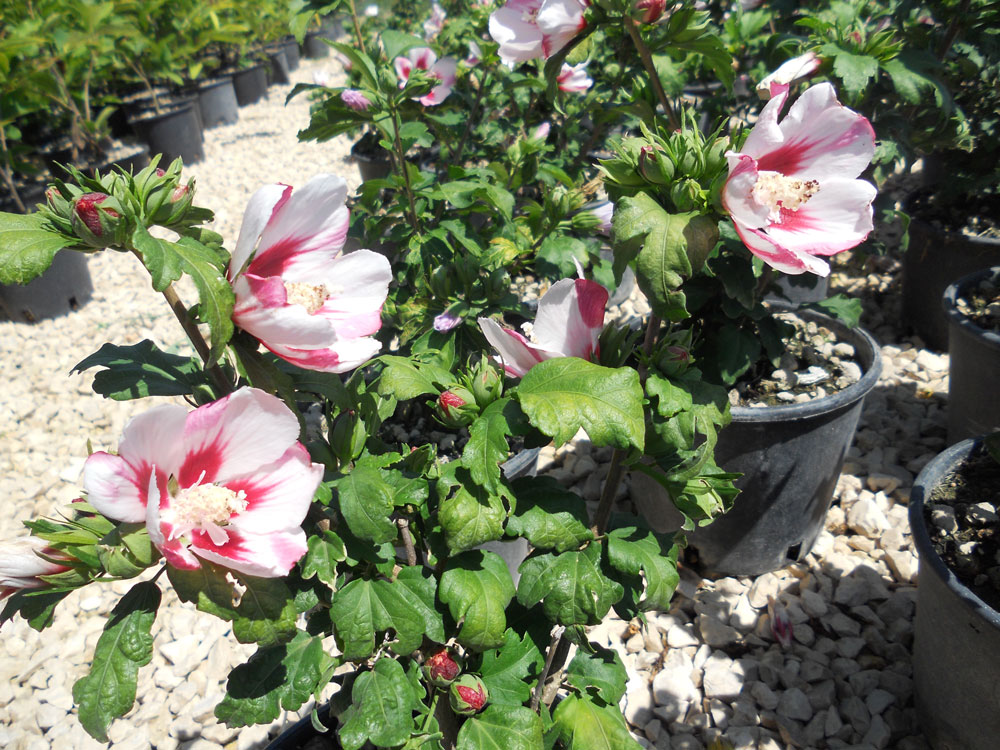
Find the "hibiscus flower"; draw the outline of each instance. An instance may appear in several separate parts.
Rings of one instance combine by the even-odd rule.
[[[457,62],[452,58],[448,57],[438,60],[436,54],[429,48],[422,47],[409,50],[406,57],[401,56],[394,59],[394,66],[400,81],[400,88],[404,87],[406,82],[414,69],[419,69],[425,71],[432,77],[441,81],[440,85],[436,86],[427,94],[417,99],[425,106],[434,106],[444,101],[450,93],[456,81]]]
[[[539,58],[548,58],[564,47],[581,31],[586,27],[584,12],[590,0],[509,0],[505,5],[492,13],[489,20],[489,33],[500,46],[499,53],[502,61],[511,68],[517,63]]]

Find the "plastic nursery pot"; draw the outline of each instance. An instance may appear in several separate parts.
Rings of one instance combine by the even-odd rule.
[[[322,32],[315,31],[306,33],[303,44],[303,53],[307,59],[318,59],[327,57],[330,53],[330,48],[326,43],[322,41],[323,36]]]
[[[987,267],[1000,264],[1000,239],[969,236],[959,232],[943,231],[915,218],[911,222],[909,228],[910,245],[902,257],[903,301],[903,321],[912,327],[930,348],[944,352],[948,347],[948,323],[939,303],[946,287],[965,275]]]
[[[341,747],[333,728],[322,735],[314,728],[310,714],[300,719],[276,737],[266,746],[263,750],[303,750],[308,742],[313,750],[337,750]],[[335,726],[337,721],[329,716],[329,705],[325,705],[317,709],[319,720],[326,726]],[[317,745],[312,744],[312,740],[319,740]]]
[[[795,307],[824,300],[829,296],[829,277],[822,277],[811,274],[788,275],[783,273],[777,275],[776,279],[766,296],[767,301]]]
[[[378,179],[385,179],[392,171],[392,162],[388,151],[377,144],[377,138],[367,133],[351,147],[351,157],[358,166],[362,182]]]
[[[283,43],[283,48],[285,53],[289,71],[293,72],[298,69],[300,62],[300,49],[298,43],[294,37],[288,37]]]
[[[259,64],[252,67],[234,72],[232,76],[236,97],[239,106],[246,106],[256,102],[263,97],[267,89],[267,73],[263,65]]]
[[[30,323],[45,319],[58,317],[79,309],[92,298],[93,286],[85,254],[76,251],[64,250],[56,254],[50,267],[38,277],[26,285],[0,285],[0,306],[12,321]]]
[[[239,118],[237,98],[232,76],[226,75],[211,80],[200,85],[197,94],[203,127],[208,129],[223,125],[235,124]]]
[[[283,46],[275,50],[270,50],[268,53],[270,64],[268,71],[269,75],[269,83],[283,85],[291,83],[289,67],[284,47]]]
[[[182,158],[186,166],[200,161],[204,158],[203,135],[198,114],[196,110],[196,103],[193,99],[168,108],[159,113],[148,113],[131,120],[132,129],[148,145],[150,154],[162,154],[161,163],[168,164],[178,157]]]
[[[989,433],[1000,426],[1000,334],[980,327],[960,312],[957,303],[958,299],[983,281],[992,278],[995,282],[1000,281],[1000,264],[963,277],[945,290],[942,300],[942,306],[948,322],[949,362],[948,439],[950,444],[971,437]]]
[[[848,449],[851,444],[866,394],[874,387],[881,371],[881,352],[873,337],[861,328],[850,329],[825,315],[808,311],[797,312],[803,319],[819,323],[835,332],[839,340],[853,345],[865,371],[860,380],[842,391],[807,402],[761,408],[731,407],[732,422],[720,432],[714,455],[722,470],[743,474],[734,484],[741,490],[729,512],[713,520],[711,524],[687,533],[689,545],[698,551],[700,564],[707,573],[725,575],[757,575],[784,567],[806,556],[820,533]],[[663,489],[653,480],[640,473],[631,474],[632,499],[655,530],[666,531],[679,529],[682,518]]]
[[[913,651],[914,689],[917,716],[926,738],[935,750],[995,750],[1000,734],[1000,614],[964,585],[946,565],[933,548],[924,517],[924,507],[936,486],[967,457],[977,445],[976,440],[966,440],[947,449],[925,466],[916,479],[909,500],[909,522],[919,557],[916,614]]]

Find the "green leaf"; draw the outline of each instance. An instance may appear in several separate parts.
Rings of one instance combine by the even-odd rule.
[[[143,264],[151,276],[153,289],[161,293],[170,284],[181,277],[183,270],[180,258],[171,248],[172,243],[165,239],[157,238],[150,234],[144,226],[138,225],[133,233],[132,242],[141,257]]]
[[[567,668],[567,681],[584,692],[589,688],[596,688],[598,694],[607,704],[616,705],[625,693],[628,676],[625,668],[617,652],[611,649],[599,647],[592,654],[583,649],[579,649]]]
[[[363,465],[357,465],[349,474],[334,483],[338,493],[340,510],[351,530],[357,537],[377,544],[394,540],[397,535],[397,528],[391,517],[394,507],[395,489],[387,483],[378,469]]]
[[[671,535],[660,536],[647,529],[632,526],[614,529],[607,534],[608,561],[614,569],[634,578],[636,587],[645,582],[645,593],[639,609],[646,611],[667,611],[670,607],[670,601],[679,581],[677,566],[678,550]]]
[[[568,750],[640,750],[641,746],[630,734],[623,716],[616,705],[609,705],[598,699],[594,700],[587,694],[567,696],[557,707],[552,717],[559,739]]]
[[[479,673],[489,692],[491,704],[521,706],[530,699],[533,685],[541,671],[544,661],[544,656],[531,638],[525,634],[523,639],[514,629],[508,629],[505,634],[505,640],[501,649],[484,652]]]
[[[616,206],[613,222],[616,278],[620,278],[626,264],[637,255],[636,272],[637,282],[648,298],[654,313],[668,320],[680,320],[688,317],[684,294],[680,289],[683,281],[701,269],[718,241],[717,221],[694,212],[670,214],[653,198],[644,192],[631,197],[621,198]]]
[[[878,74],[879,64],[876,58],[865,55],[859,55],[842,49],[829,42],[821,49],[820,54],[825,57],[833,57],[834,61],[833,70],[834,74],[840,78],[849,97],[854,98],[863,94],[870,80]]]
[[[352,65],[351,70],[358,73],[361,77],[364,86],[373,91],[378,91],[377,73],[374,62],[363,52],[350,45],[328,41],[327,43],[351,61]]]
[[[594,536],[589,526],[589,520],[584,502],[580,496],[566,489],[554,478],[546,476],[520,479],[514,482],[512,488],[517,499],[516,514],[511,515],[506,526],[507,536],[525,536],[533,547],[540,549],[553,549],[559,553],[578,548],[585,542],[592,540]]]
[[[451,497],[441,502],[438,514],[438,520],[445,534],[445,540],[451,552],[456,553],[471,549],[486,542],[500,539],[503,535],[503,524],[507,517],[507,512],[500,498],[475,485],[468,486],[460,485]]]
[[[550,620],[563,625],[594,625],[600,622],[610,609],[624,594],[623,586],[603,575],[600,567],[601,545],[593,543],[581,551],[572,551],[559,554],[545,554],[529,558],[520,567],[521,578],[517,593],[518,601],[527,608],[541,601],[546,615]]]
[[[308,541],[308,550],[300,564],[303,578],[309,579],[315,576],[331,588],[335,588],[337,573],[337,563],[346,560],[346,549],[343,542],[334,532],[327,530],[317,535],[311,536]]]
[[[474,482],[483,487],[493,494],[498,494],[501,490],[501,473],[499,464],[507,460],[510,451],[507,437],[512,433],[505,411],[512,402],[510,398],[503,398],[490,404],[469,427],[469,439],[463,451],[462,462],[469,470]]]
[[[297,613],[292,592],[282,579],[262,578],[236,573],[232,573],[245,588],[238,604],[234,604],[234,596],[240,596],[231,582],[227,581],[225,568],[202,561],[201,566],[193,570],[183,570],[168,566],[167,573],[180,599],[195,603],[198,609],[233,623],[233,634],[240,643],[257,643],[261,648],[286,642],[295,636]]]
[[[416,36],[390,29],[387,29],[381,33],[381,39],[386,57],[390,62],[410,49],[416,47],[425,47],[428,42]]]
[[[414,729],[414,711],[421,707],[416,691],[407,678],[402,666],[393,659],[381,659],[376,662],[373,670],[360,674],[354,682],[351,694],[352,703],[340,716],[341,724],[338,734],[343,750],[358,750],[369,741],[376,746],[387,748],[401,745],[407,740]]]
[[[391,647],[396,653],[405,654],[418,648],[425,630],[426,600],[416,595],[413,589],[414,581],[408,581],[408,586],[399,586],[382,579],[371,580],[354,579],[335,594],[330,609],[331,618],[335,625],[337,638],[346,659],[355,660],[367,658],[375,652],[375,632],[395,631],[396,640]]]
[[[506,563],[498,554],[482,550],[475,550],[456,555],[448,561],[446,569],[441,575],[438,593],[440,600],[447,605],[452,617],[459,625],[458,642],[467,648],[479,651],[503,645],[506,626],[506,608],[515,594],[515,587]]]
[[[544,747],[543,738],[543,726],[541,717],[529,708],[522,706],[507,706],[494,703],[491,690],[490,704],[480,713],[464,722],[459,731],[457,739],[456,750],[540,750]]]
[[[25,589],[14,593],[6,599],[4,608],[0,616],[0,625],[13,618],[14,614],[19,614],[29,625],[33,629],[40,632],[53,623],[55,607],[74,589],[55,590],[41,589]]]
[[[156,396],[175,396],[192,394],[196,385],[207,383],[200,361],[193,358],[166,353],[158,349],[152,341],[145,340],[130,346],[117,346],[107,343],[97,351],[75,365],[72,371],[79,372],[98,366],[108,368],[95,374],[93,386],[95,392],[107,398],[120,401]]]
[[[448,639],[445,631],[443,613],[438,610],[437,595],[437,581],[432,572],[419,566],[408,566],[400,570],[392,584],[407,602],[411,609],[420,616],[423,622],[423,632],[427,638],[437,643],[443,643]]]
[[[860,299],[850,298],[843,294],[839,293],[828,298],[814,303],[810,306],[817,308],[822,312],[839,320],[849,328],[856,328],[859,324],[863,309]]]
[[[89,673],[73,685],[73,700],[77,704],[80,722],[92,737],[101,742],[108,742],[107,730],[112,720],[121,717],[131,709],[135,701],[139,667],[148,664],[152,657],[153,638],[150,632],[161,598],[161,592],[154,582],[141,582],[132,587],[113,609],[97,644]]]
[[[229,675],[226,694],[215,710],[215,716],[230,727],[238,727],[269,723],[277,719],[281,710],[296,711],[325,685],[336,661],[325,652],[321,639],[299,630],[289,643],[258,649],[246,663],[236,667]]]
[[[644,439],[643,395],[636,370],[629,368],[605,368],[578,358],[563,357],[546,360],[534,366],[522,379],[517,391],[518,399],[531,424],[553,439],[557,447],[572,439],[580,428],[584,429],[593,444],[601,446],[610,444],[620,448],[632,446],[642,449]]]
[[[24,215],[18,214],[0,213],[0,284],[27,284],[47,269],[51,264],[56,253],[60,250],[75,245],[76,241],[50,228],[48,220],[38,213]]]
[[[379,358],[385,367],[380,375],[378,389],[380,394],[393,396],[401,401],[409,400],[422,395],[438,395],[441,389],[439,385],[446,385],[452,381],[453,377],[447,370],[428,363],[418,363],[402,357],[386,355]]]

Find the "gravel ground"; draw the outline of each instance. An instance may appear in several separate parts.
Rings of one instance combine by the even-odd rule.
[[[736,748],[926,748],[914,722],[910,654],[917,562],[907,524],[906,503],[915,474],[944,445],[948,358],[899,335],[898,269],[893,260],[876,258],[834,275],[833,286],[861,296],[867,308],[863,323],[883,345],[884,373],[868,400],[823,533],[806,561],[755,579],[729,578],[707,582],[685,572],[672,611],[649,616],[647,625],[610,619],[594,629],[594,638],[620,651],[631,675],[624,711],[641,743],[659,750],[702,750],[720,738]],[[150,404],[115,403],[93,395],[90,374],[71,374],[71,367],[106,341],[128,345],[147,338],[168,349],[180,339],[175,321],[133,257],[104,252],[88,259],[95,289],[93,299],[73,315],[28,325],[0,319],[0,491],[11,509],[0,517],[0,539],[20,535],[22,519],[51,512],[76,497],[88,438],[96,449],[114,448],[126,419]],[[112,748],[208,750],[261,748],[288,720],[237,732],[217,723],[212,714],[230,670],[253,650],[236,643],[226,624],[180,603],[167,586],[156,625],[153,662],[141,670],[137,707],[111,729]],[[41,637],[20,621],[5,624],[0,642],[0,747],[16,750],[107,747],[88,738],[75,718],[70,689],[85,670],[107,613],[132,582],[75,592],[60,606],[54,626]],[[199,203],[216,211],[215,228],[234,244],[246,199],[264,182],[300,184],[314,172],[343,174],[353,189],[358,180],[356,167],[345,160],[350,143],[300,144],[294,134],[308,122],[308,101],[301,97],[283,106],[290,86],[274,86],[265,100],[241,110],[238,124],[207,131],[204,161],[186,170],[197,179]],[[581,440],[559,451],[543,451],[542,468],[575,486],[586,499],[597,499],[608,453]],[[767,610],[769,596],[783,603],[794,626],[794,643],[784,650],[772,638]],[[292,80],[311,81],[315,70],[339,71],[330,60],[304,61]]]

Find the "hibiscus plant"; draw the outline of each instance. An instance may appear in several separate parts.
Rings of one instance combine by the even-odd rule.
[[[729,419],[728,384],[776,351],[782,331],[759,301],[772,273],[826,275],[827,257],[860,244],[872,228],[873,186],[861,179],[876,146],[868,120],[839,103],[831,83],[805,84],[818,68],[813,58],[798,59],[759,82],[763,103],[755,123],[708,123],[669,87],[672,72],[687,64],[732,84],[731,58],[708,13],[648,0],[511,0],[459,22],[484,67],[449,59],[458,4],[431,8],[422,37],[384,27],[374,43],[351,5],[356,44],[334,43],[356,76],[351,88],[322,89],[305,136],[319,141],[361,126],[372,129],[394,162],[388,178],[365,182],[352,199],[341,177],[319,174],[301,186],[265,185],[249,200],[239,236],[228,251],[178,163],[88,177],[72,168],[33,215],[0,215],[0,283],[26,283],[47,268],[56,252],[115,250],[136,255],[177,318],[195,354],[167,353],[151,343],[106,344],[75,367],[96,370],[94,391],[112,399],[171,398],[131,419],[116,446],[97,446],[85,462],[81,498],[59,516],[25,521],[31,536],[0,546],[1,619],[19,615],[43,630],[68,592],[93,582],[138,579],[106,622],[90,672],[73,686],[81,723],[97,740],[134,705],[138,670],[149,662],[161,586],[231,624],[234,637],[258,651],[233,671],[215,716],[234,727],[269,722],[336,687],[312,721],[347,750],[363,748],[636,748],[620,709],[628,675],[617,652],[590,641],[587,629],[614,611],[627,621],[670,606],[683,534],[731,507],[735,477],[716,465],[712,449]],[[549,140],[556,123],[524,116],[604,73],[594,61],[613,60],[623,102],[612,127],[577,130],[576,154],[588,154],[571,174]],[[519,470],[539,447],[588,439],[607,462],[596,493],[586,499],[549,476]],[[685,519],[677,534],[655,534],[624,500],[626,474],[643,471],[662,485]],[[636,328],[606,318],[608,287],[631,270],[653,311]],[[507,95],[503,155],[480,148],[482,107]],[[532,312],[517,296],[511,274],[529,273],[546,282]],[[450,104],[474,72],[474,123],[456,121]],[[192,282],[198,301],[185,304],[175,284]],[[487,88],[487,68],[501,83]],[[445,164],[423,163],[435,151]]]

